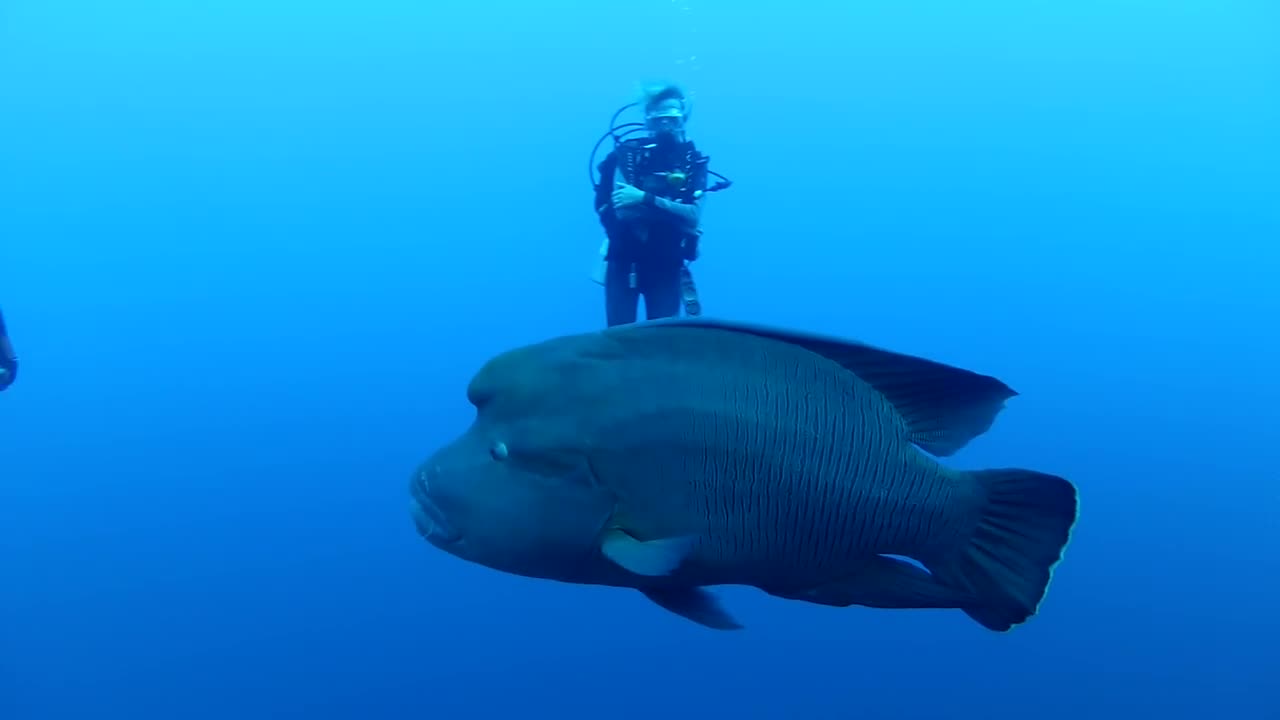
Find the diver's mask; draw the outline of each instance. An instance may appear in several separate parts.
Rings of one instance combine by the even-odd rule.
[[[678,100],[669,100],[650,110],[646,116],[646,127],[657,139],[678,140],[683,140],[685,116],[682,105]]]

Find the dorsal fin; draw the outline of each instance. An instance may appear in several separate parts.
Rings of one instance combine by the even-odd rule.
[[[825,357],[855,374],[882,394],[906,420],[912,442],[933,455],[944,456],[953,454],[990,428],[1006,401],[1018,394],[998,379],[927,359],[886,350],[862,343],[802,332],[749,324],[701,318],[673,318],[640,323],[631,327],[666,326],[677,328],[705,328],[749,334],[795,345]]]

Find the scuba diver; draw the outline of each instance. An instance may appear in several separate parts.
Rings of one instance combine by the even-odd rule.
[[[701,208],[706,193],[726,189],[732,182],[708,169],[709,157],[699,152],[684,132],[690,113],[689,100],[678,86],[664,85],[646,90],[641,100],[624,106],[614,113],[610,130],[598,140],[589,160],[592,164],[603,140],[612,136],[615,146],[598,166],[599,180],[591,175],[595,193],[595,208],[606,235],[600,250],[601,261],[592,279],[605,287],[606,321],[609,327],[636,322],[639,297],[644,296],[647,319],[678,316],[682,305],[687,316],[701,315],[701,306],[688,264],[699,257]],[[642,104],[645,122],[617,125],[618,116],[625,110]],[[708,176],[715,176],[721,181],[708,189]],[[647,134],[632,139],[627,136],[642,132]]]
[[[2,312],[0,312],[0,391],[7,389],[16,380],[18,368],[17,356],[9,339]]]

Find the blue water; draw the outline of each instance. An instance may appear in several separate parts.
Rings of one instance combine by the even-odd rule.
[[[1154,0],[744,3],[725,0],[361,3],[6,0],[0,10],[0,301],[24,366],[18,383],[0,397],[0,719],[87,718],[929,718],[1280,718],[1280,480],[1277,469],[1280,342],[1280,6],[1270,0]],[[1008,634],[989,633],[958,612],[822,608],[733,587],[719,592],[746,630],[712,632],[658,609],[635,592],[520,579],[464,563],[423,543],[408,518],[407,478],[417,463],[471,420],[464,384],[487,357],[517,344],[603,325],[602,291],[587,278],[601,238],[590,203],[586,156],[613,111],[647,79],[676,79],[696,94],[690,134],[735,186],[708,200],[704,254],[694,267],[708,314],[862,339],[997,376],[1021,392],[991,430],[951,462],[958,467],[1021,466],[1068,476],[1081,488],[1082,517],[1039,616]]]

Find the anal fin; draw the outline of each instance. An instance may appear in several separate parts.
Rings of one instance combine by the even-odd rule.
[[[799,591],[789,591],[785,593],[770,592],[777,596],[837,607],[856,605],[875,608],[892,609],[961,608],[972,602],[972,596],[942,583],[926,570],[906,561],[878,554],[850,575],[837,581]]]

